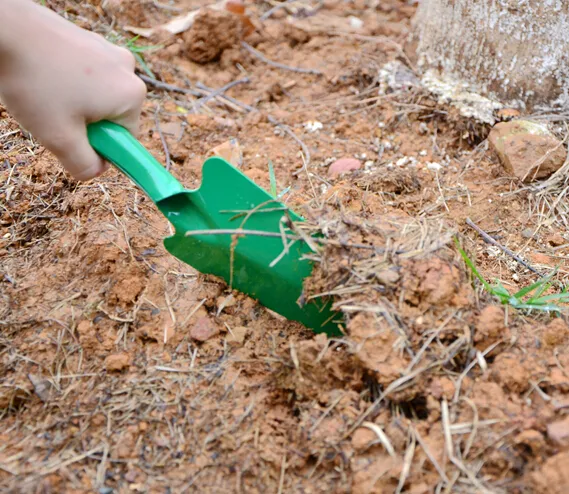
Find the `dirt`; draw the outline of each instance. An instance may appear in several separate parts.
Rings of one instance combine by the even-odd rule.
[[[326,338],[263,308],[253,300],[175,260],[161,245],[170,227],[151,202],[129,180],[113,169],[92,183],[73,183],[56,161],[0,109],[0,414],[0,486],[4,492],[285,492],[392,493],[465,492],[527,493],[568,492],[567,418],[569,413],[569,329],[565,315],[520,311],[499,304],[471,275],[451,240],[456,234],[485,279],[498,279],[512,292],[536,281],[536,275],[484,240],[464,222],[467,218],[542,272],[555,272],[556,289],[566,282],[568,249],[563,239],[562,199],[533,195],[485,147],[489,128],[461,117],[413,82],[392,89],[379,75],[387,62],[409,63],[401,49],[415,8],[406,2],[392,0],[373,6],[360,2],[291,3],[289,13],[261,21],[269,3],[245,3],[256,32],[246,35],[220,30],[216,15],[205,12],[201,28],[158,41],[160,49],[142,52],[148,68],[163,82],[181,88],[218,88],[247,77],[224,93],[233,99],[213,98],[196,106],[197,97],[151,85],[143,117],[141,142],[164,164],[169,153],[172,173],[189,188],[199,185],[203,160],[219,145],[251,179],[269,190],[269,160],[273,163],[278,193],[329,241],[316,255],[315,271],[306,284],[306,296],[330,293],[347,320],[342,338]],[[127,25],[149,27],[168,21],[175,13],[159,4],[127,0],[68,8],[70,17],[99,32]],[[241,37],[270,60],[323,73],[311,74],[273,67],[240,46]],[[362,167],[332,178],[327,170],[338,159],[360,160]],[[204,6],[206,2],[182,0],[173,4],[183,10]],[[68,7],[62,0],[47,3],[59,12]]]

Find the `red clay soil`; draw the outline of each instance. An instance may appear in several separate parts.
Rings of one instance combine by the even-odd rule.
[[[483,275],[515,290],[534,282],[537,276],[482,240],[464,221],[468,218],[544,273],[559,265],[556,281],[564,281],[568,251],[554,209],[544,208],[485,151],[486,128],[464,118],[429,95],[408,68],[409,87],[386,87],[380,71],[387,62],[411,63],[401,48],[415,8],[406,2],[325,1],[321,3],[293,2],[261,21],[274,2],[246,3],[256,31],[245,38],[265,59],[241,44],[244,26],[226,13],[204,12],[202,21],[185,33],[136,41],[161,47],[141,54],[159,83],[150,83],[141,141],[165,164],[167,151],[172,173],[189,188],[199,185],[202,163],[213,148],[232,140],[244,172],[262,186],[269,188],[269,159],[274,165],[278,188],[287,204],[299,211],[330,240],[306,286],[307,296],[331,292],[347,320],[345,337],[329,339],[271,313],[247,297],[177,261],[161,246],[170,226],[144,194],[114,169],[91,183],[77,183],[0,107],[0,487],[3,492],[125,493],[129,492],[420,493],[445,492],[569,493],[569,329],[564,315],[528,314],[502,306],[473,280],[451,240],[456,233]],[[48,1],[48,5],[98,33],[127,26],[152,27],[177,14],[159,2],[93,1],[83,4]],[[338,158],[359,158],[363,167],[334,179],[326,168]],[[205,101],[198,98],[240,79],[244,81]],[[184,11],[209,3],[181,0],[172,4]],[[266,59],[313,73],[275,67]]]

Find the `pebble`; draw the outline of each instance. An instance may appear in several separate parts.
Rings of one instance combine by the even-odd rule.
[[[121,371],[126,368],[130,367],[130,356],[126,353],[121,353],[108,355],[105,360],[105,364],[106,370],[110,372],[117,371]]]
[[[525,238],[529,239],[534,237],[534,229],[530,228],[527,228],[522,231],[521,235]]]
[[[219,329],[218,328],[211,319],[211,318],[207,316],[202,316],[204,317],[199,317],[193,325],[190,331],[190,335],[192,339],[202,342],[206,341],[219,333]]]
[[[513,120],[513,121],[497,123],[491,131],[488,138],[489,143],[507,172],[525,182],[530,182],[549,177],[563,165],[567,156],[567,151],[561,142],[544,126],[531,121],[523,120]]]
[[[233,138],[215,147],[208,152],[207,157],[219,157],[224,159],[235,167],[241,168],[243,164],[243,154],[239,143],[237,139]]]
[[[346,173],[360,169],[363,166],[360,160],[353,158],[342,158],[337,160],[329,166],[328,173],[328,177],[334,178]]]
[[[547,434],[550,440],[559,446],[569,446],[569,416],[564,419],[547,425]]]

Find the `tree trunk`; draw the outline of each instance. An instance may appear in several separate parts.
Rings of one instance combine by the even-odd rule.
[[[423,69],[433,69],[444,77],[467,83],[477,92],[511,107],[528,110],[539,108],[569,108],[569,0],[422,0],[414,20],[414,35],[419,67]]]

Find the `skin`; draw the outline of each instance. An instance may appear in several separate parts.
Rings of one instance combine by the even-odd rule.
[[[58,158],[64,167],[76,180],[85,181],[101,175],[108,167],[88,143],[86,124],[106,119],[125,127],[137,137],[141,111],[146,95],[146,86],[135,74],[135,59],[128,50],[106,41],[103,37],[78,27],[52,11],[29,0],[0,0],[2,27],[0,31],[0,101],[21,125]]]

